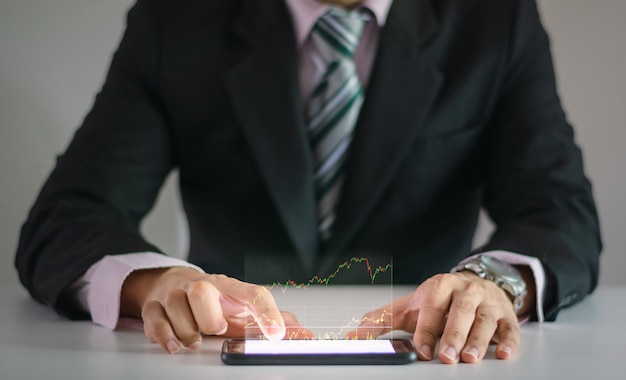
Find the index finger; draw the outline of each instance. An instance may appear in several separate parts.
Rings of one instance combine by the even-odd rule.
[[[451,298],[451,290],[445,282],[446,277],[442,276],[436,276],[428,280],[428,284],[424,284],[423,292],[425,295],[421,303],[415,328],[413,340],[419,356],[421,360],[431,360],[433,356],[435,345],[444,324],[449,307]]]
[[[247,283],[231,278],[223,276],[218,276],[213,283],[221,293],[232,301],[240,304],[249,311],[266,338],[272,340],[280,340],[285,336],[286,330],[284,320],[281,313],[276,304],[274,298],[269,290],[262,286]]]

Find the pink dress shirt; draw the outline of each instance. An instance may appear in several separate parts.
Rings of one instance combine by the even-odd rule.
[[[135,270],[182,266],[193,268],[203,273],[202,269],[183,260],[149,252],[106,256],[92,266],[71,288],[78,302],[91,315],[93,322],[114,330],[119,323],[120,295],[122,286],[127,276]],[[299,75],[303,104],[305,104],[314,86],[323,74],[326,67],[309,35],[316,21],[330,6],[314,0],[284,0],[292,16],[299,52]],[[379,33],[385,22],[393,0],[365,0],[359,6],[366,7],[374,14],[374,19],[366,25],[355,55],[355,60],[362,87],[366,90],[378,45]],[[537,304],[536,308],[539,321],[544,320],[542,307],[545,282],[545,273],[540,261],[536,258],[505,251],[491,251],[486,253],[508,263],[528,265],[534,274],[537,292],[536,296]]]

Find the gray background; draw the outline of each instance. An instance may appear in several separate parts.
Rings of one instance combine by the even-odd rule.
[[[54,158],[65,149],[74,131],[92,105],[95,94],[100,88],[112,54],[118,43],[125,24],[125,13],[134,0],[0,0],[0,285],[18,284],[13,261],[20,226],[54,162]],[[576,132],[576,138],[584,151],[587,172],[593,183],[601,219],[605,247],[602,257],[601,284],[626,284],[626,229],[626,178],[623,167],[626,163],[626,129],[624,125],[626,108],[626,0],[538,0],[543,19],[552,40],[559,87],[563,103]],[[171,254],[181,256],[187,241],[181,221],[180,206],[173,173],[161,194],[158,204],[142,227],[148,238]],[[491,226],[483,217],[476,241],[483,241]]]

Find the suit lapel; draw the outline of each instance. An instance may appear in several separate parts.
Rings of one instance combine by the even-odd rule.
[[[376,61],[359,119],[347,164],[345,184],[339,204],[338,214],[333,235],[327,246],[328,264],[342,250],[366,219],[394,176],[440,89],[443,79],[437,68],[427,61],[421,49],[436,32],[437,23],[428,0],[395,0],[381,37]]]
[[[235,32],[250,45],[242,60],[226,77],[226,85],[250,147],[257,161],[264,180],[287,230],[304,264],[310,268],[317,248],[316,219],[312,176],[313,168],[306,137],[298,84],[297,64],[298,60],[295,38],[288,11],[282,0],[245,0],[235,25]]]

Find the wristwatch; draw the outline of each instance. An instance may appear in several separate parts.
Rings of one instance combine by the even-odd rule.
[[[464,271],[469,271],[473,272],[483,279],[492,281],[502,289],[512,300],[516,313],[521,309],[526,293],[526,284],[518,270],[514,266],[488,255],[478,255],[480,256],[470,258],[463,261],[454,269],[455,272]]]

